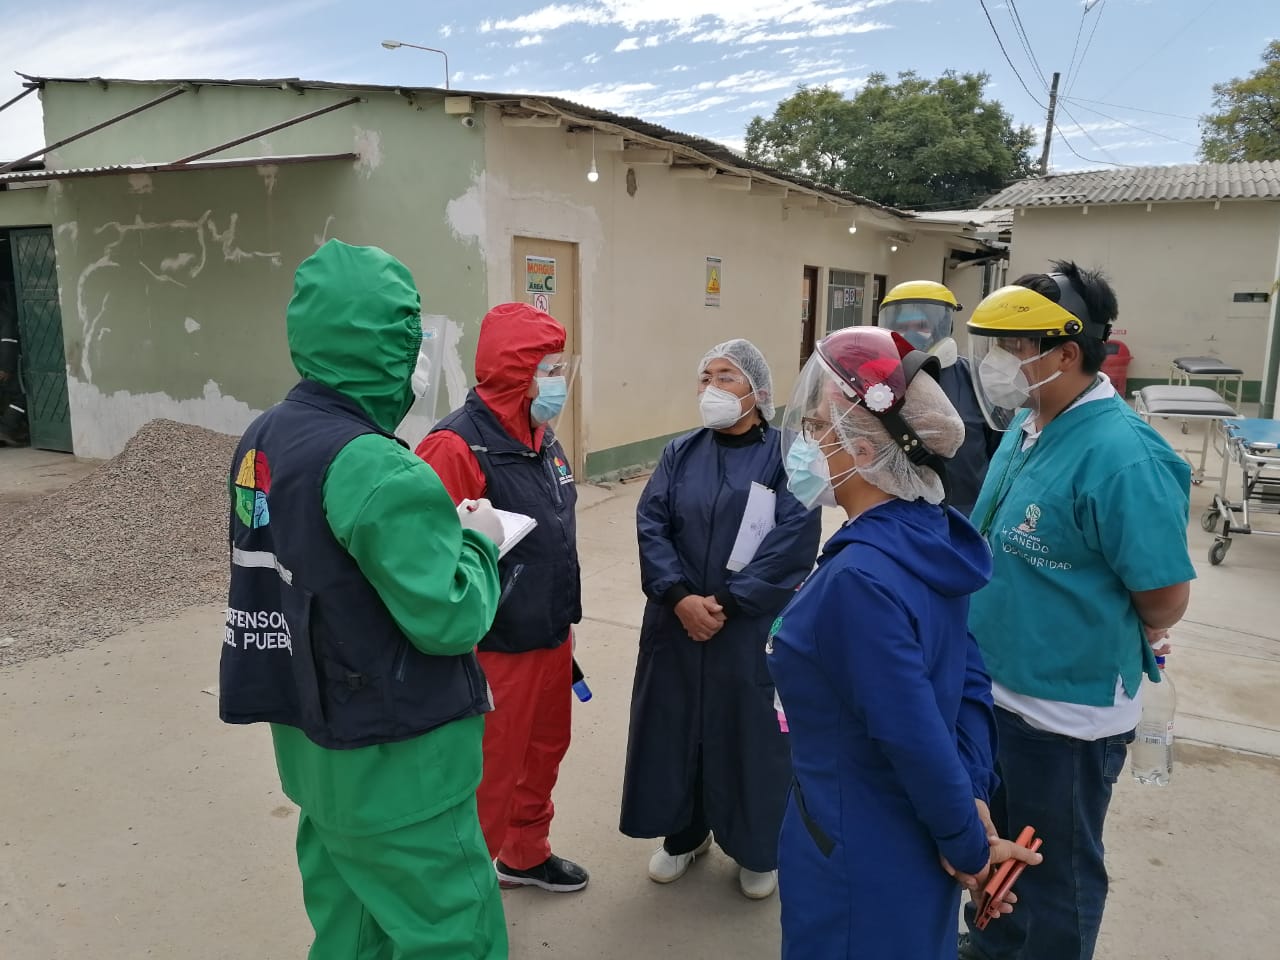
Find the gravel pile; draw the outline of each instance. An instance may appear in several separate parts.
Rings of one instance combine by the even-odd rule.
[[[0,526],[0,667],[65,651],[105,638],[137,624],[168,616],[188,606],[225,600],[227,576],[227,475],[237,440],[233,437],[167,420],[155,420],[141,428],[120,455],[62,491],[10,508]]]

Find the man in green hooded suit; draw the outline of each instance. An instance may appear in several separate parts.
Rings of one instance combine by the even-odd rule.
[[[407,267],[380,249],[329,241],[299,266],[287,317],[288,343],[301,382],[245,431],[229,477],[231,578],[220,674],[220,716],[229,723],[270,722],[283,791],[300,807],[297,849],[305,906],[315,931],[310,960],[437,960],[506,958],[507,942],[500,894],[477,818],[475,792],[481,776],[484,714],[492,705],[473,650],[493,621],[499,594],[497,563],[501,524],[486,502],[460,515],[436,474],[396,438],[393,431],[434,376],[422,367],[420,297]]]

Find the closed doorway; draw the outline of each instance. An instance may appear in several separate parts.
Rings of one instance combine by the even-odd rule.
[[[819,268],[814,266],[805,266],[803,271],[801,307],[801,320],[802,332],[800,352],[800,366],[803,367],[813,352],[816,338],[816,320],[819,286]]]
[[[578,244],[515,236],[513,251],[514,283],[513,300],[532,304],[550,314],[566,329],[565,356],[580,354],[578,266]],[[581,441],[582,429],[581,406],[582,386],[580,374],[577,382],[570,384],[568,400],[555,426],[555,432],[566,452],[569,463],[576,477],[583,477],[584,445]]]
[[[72,438],[66,363],[53,236],[50,226],[0,231],[0,255],[6,259],[5,269],[0,269],[0,295],[11,301],[2,308],[16,312],[20,358],[19,365],[19,388],[24,398],[31,447],[72,453]]]

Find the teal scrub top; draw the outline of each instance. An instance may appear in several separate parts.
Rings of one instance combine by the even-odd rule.
[[[995,571],[989,585],[972,597],[970,624],[993,680],[1016,693],[1048,700],[1102,707],[1114,705],[1118,676],[1128,696],[1136,695],[1144,671],[1156,682],[1159,674],[1130,594],[1163,588],[1195,579],[1187,547],[1191,468],[1156,431],[1115,395],[1074,406],[1050,422],[1030,449],[1023,451],[1025,412],[1014,420],[994,458],[972,517],[992,547]]]

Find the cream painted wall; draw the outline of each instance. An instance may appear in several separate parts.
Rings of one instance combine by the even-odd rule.
[[[635,196],[627,195],[627,169],[616,153],[597,152],[599,182],[587,182],[592,141],[561,130],[503,126],[492,108],[479,118],[486,128],[486,166],[475,174],[471,190],[450,205],[448,219],[461,240],[478,244],[486,263],[491,303],[512,298],[512,237],[522,235],[580,243],[580,299],[584,441],[589,454],[637,444],[695,427],[698,422],[694,383],[697,363],[709,346],[736,336],[754,341],[770,360],[778,405],[785,403],[799,367],[801,336],[801,288],[804,265],[821,267],[818,313],[820,336],[826,312],[827,268],[854,270],[888,275],[890,287],[930,262],[929,276],[936,275],[948,246],[946,239],[925,235],[891,255],[887,232],[875,228],[870,215],[859,215],[857,235],[848,234],[849,218],[824,218],[820,210],[784,209],[783,200],[720,189],[703,180],[680,179],[663,166],[635,166]],[[705,257],[723,259],[721,306],[704,306]]]
[[[1263,201],[1224,202],[1216,211],[1212,202],[1153,204],[1150,213],[1144,204],[1089,207],[1087,215],[1080,209],[1028,209],[1015,214],[1009,276],[1046,269],[1049,259],[1074,259],[1082,265],[1104,268],[1114,283],[1122,310],[1113,335],[1127,344],[1135,357],[1129,373],[1131,378],[1164,379],[1172,357],[1209,353],[1242,367],[1249,381],[1262,378],[1269,305],[1232,304],[1233,291],[1267,291],[1272,285],[1280,227],[1280,204]]]

